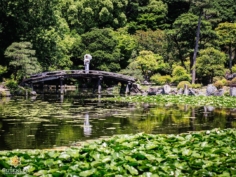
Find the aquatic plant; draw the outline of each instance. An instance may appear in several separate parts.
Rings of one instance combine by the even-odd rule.
[[[156,95],[154,96],[125,96],[127,97],[118,96],[107,98],[103,98],[103,100],[107,100],[120,102],[124,102],[141,103],[160,104],[173,103],[173,104],[186,105],[204,106],[209,105],[221,108],[235,108],[236,104],[236,100],[234,97],[226,96],[217,97],[215,96],[195,96],[175,95]]]
[[[215,129],[210,131],[194,132],[175,135],[154,135],[141,133],[133,135],[119,135],[103,140],[97,140],[84,144],[79,147],[72,147],[60,150],[26,150],[0,151],[0,174],[3,175],[13,169],[21,174],[21,176],[80,176],[84,177],[89,176],[139,176],[143,177],[148,176],[234,176],[236,173],[235,163],[236,163],[236,129],[227,129],[223,130]],[[12,163],[12,158],[17,159],[17,162]]]

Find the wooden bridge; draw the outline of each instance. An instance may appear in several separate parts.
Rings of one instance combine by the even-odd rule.
[[[23,80],[20,85],[30,85],[33,89],[35,85],[43,85],[44,87],[44,84],[51,85],[53,84],[57,86],[57,88],[60,83],[60,93],[64,93],[63,87],[63,83],[72,78],[75,79],[81,80],[85,80],[89,81],[93,80],[93,81],[97,87],[98,93],[101,93],[101,86],[102,82],[107,84],[105,85],[114,85],[120,83],[122,84],[122,87],[123,91],[126,84],[126,86],[125,93],[129,92],[129,89],[135,81],[133,77],[116,73],[101,71],[95,70],[91,70],[90,69],[88,73],[85,73],[85,70],[61,70],[59,71],[45,72],[37,74],[32,75],[28,78]]]

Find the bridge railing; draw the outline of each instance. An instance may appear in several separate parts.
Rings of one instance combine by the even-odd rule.
[[[26,79],[22,81],[22,84],[26,83],[30,83],[35,82],[33,83],[39,82],[53,80],[64,77],[64,78],[83,77],[88,77],[95,76],[99,77],[101,76],[105,78],[109,78],[124,81],[128,81],[135,82],[135,80],[132,76],[128,76],[117,73],[114,73],[105,71],[93,70],[89,70],[89,73],[85,73],[85,70],[61,70],[57,71],[52,71],[40,73],[32,75],[31,76],[31,77]]]

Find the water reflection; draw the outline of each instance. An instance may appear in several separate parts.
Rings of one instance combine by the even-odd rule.
[[[111,136],[115,134],[125,134],[142,132],[149,133],[160,134],[179,133],[191,131],[195,131],[218,128],[236,127],[236,109],[225,109],[209,106],[197,107],[186,105],[178,105],[170,104],[160,105],[129,103],[114,103],[101,101],[97,96],[92,100],[87,98],[93,98],[88,96],[84,97],[74,96],[64,96],[40,95],[42,96],[26,99],[20,97],[6,100],[0,100],[0,150],[11,149],[48,148],[56,146],[66,146],[75,142],[104,137]]]
[[[91,135],[92,130],[91,126],[89,122],[89,113],[87,112],[85,113],[84,126],[84,134],[87,138],[88,137]]]

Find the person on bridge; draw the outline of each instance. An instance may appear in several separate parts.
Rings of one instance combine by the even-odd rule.
[[[85,73],[87,73],[85,74],[89,73],[89,67],[90,61],[92,58],[93,57],[89,54],[85,54],[84,57]]]

